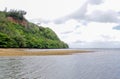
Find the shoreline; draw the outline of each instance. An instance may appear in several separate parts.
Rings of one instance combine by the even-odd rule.
[[[74,49],[73,50],[71,49],[61,49],[63,50],[59,49],[31,49],[25,48],[27,49],[16,48],[18,49],[12,48],[0,48],[0,56],[45,56],[49,55],[47,56],[52,55],[70,55],[78,53],[88,53],[93,51],[80,50]]]

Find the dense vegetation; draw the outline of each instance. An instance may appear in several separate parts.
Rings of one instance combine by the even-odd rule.
[[[0,47],[3,48],[68,48],[68,45],[60,40],[55,33],[56,32],[54,32],[49,28],[45,28],[41,26],[38,26],[34,24],[27,21],[24,17],[24,15],[27,13],[24,11],[11,10],[7,12],[5,11],[1,11],[0,14]],[[27,26],[23,24],[20,24],[24,21],[27,23]],[[12,22],[14,21],[8,19],[8,17],[10,17],[16,21]],[[20,21],[21,23],[19,23]]]

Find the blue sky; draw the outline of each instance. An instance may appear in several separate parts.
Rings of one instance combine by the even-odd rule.
[[[45,27],[49,27],[54,30],[61,40],[62,40],[67,43],[68,43],[71,48],[116,48],[120,47],[120,5],[120,0],[33,0],[0,0],[0,10],[4,10],[6,6],[8,10],[13,9],[21,9],[27,11],[27,15],[25,16],[28,20],[37,24],[38,23],[43,26]]]

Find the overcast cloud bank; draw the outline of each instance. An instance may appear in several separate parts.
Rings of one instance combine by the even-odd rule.
[[[49,27],[54,30],[61,40],[66,41],[64,42],[68,43],[71,48],[85,48],[89,47],[92,48],[98,47],[105,48],[105,47],[109,48],[111,47],[116,48],[120,47],[120,5],[120,1],[118,0],[58,0],[35,0],[34,2],[29,0],[1,0],[0,3],[0,9],[3,10],[4,10],[6,6],[9,9],[21,9],[27,11],[27,15],[25,17],[29,19],[30,21],[35,23],[39,25],[40,26]]]
[[[73,13],[68,15],[55,20],[51,23],[47,24],[60,36],[61,39],[69,44],[71,48],[119,48],[120,46],[120,27],[119,25],[120,21],[120,12],[113,9],[102,10],[96,9],[90,12],[89,13],[90,8],[88,7],[93,6],[100,6],[104,4],[106,2],[102,0],[87,0],[80,8],[80,9]]]

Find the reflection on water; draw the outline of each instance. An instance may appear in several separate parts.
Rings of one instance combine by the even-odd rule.
[[[102,51],[91,53],[80,54],[74,55],[56,56],[39,56],[21,57],[0,57],[0,79],[120,79],[120,52],[119,50],[115,51],[116,50],[112,51],[113,50],[109,51]]]

